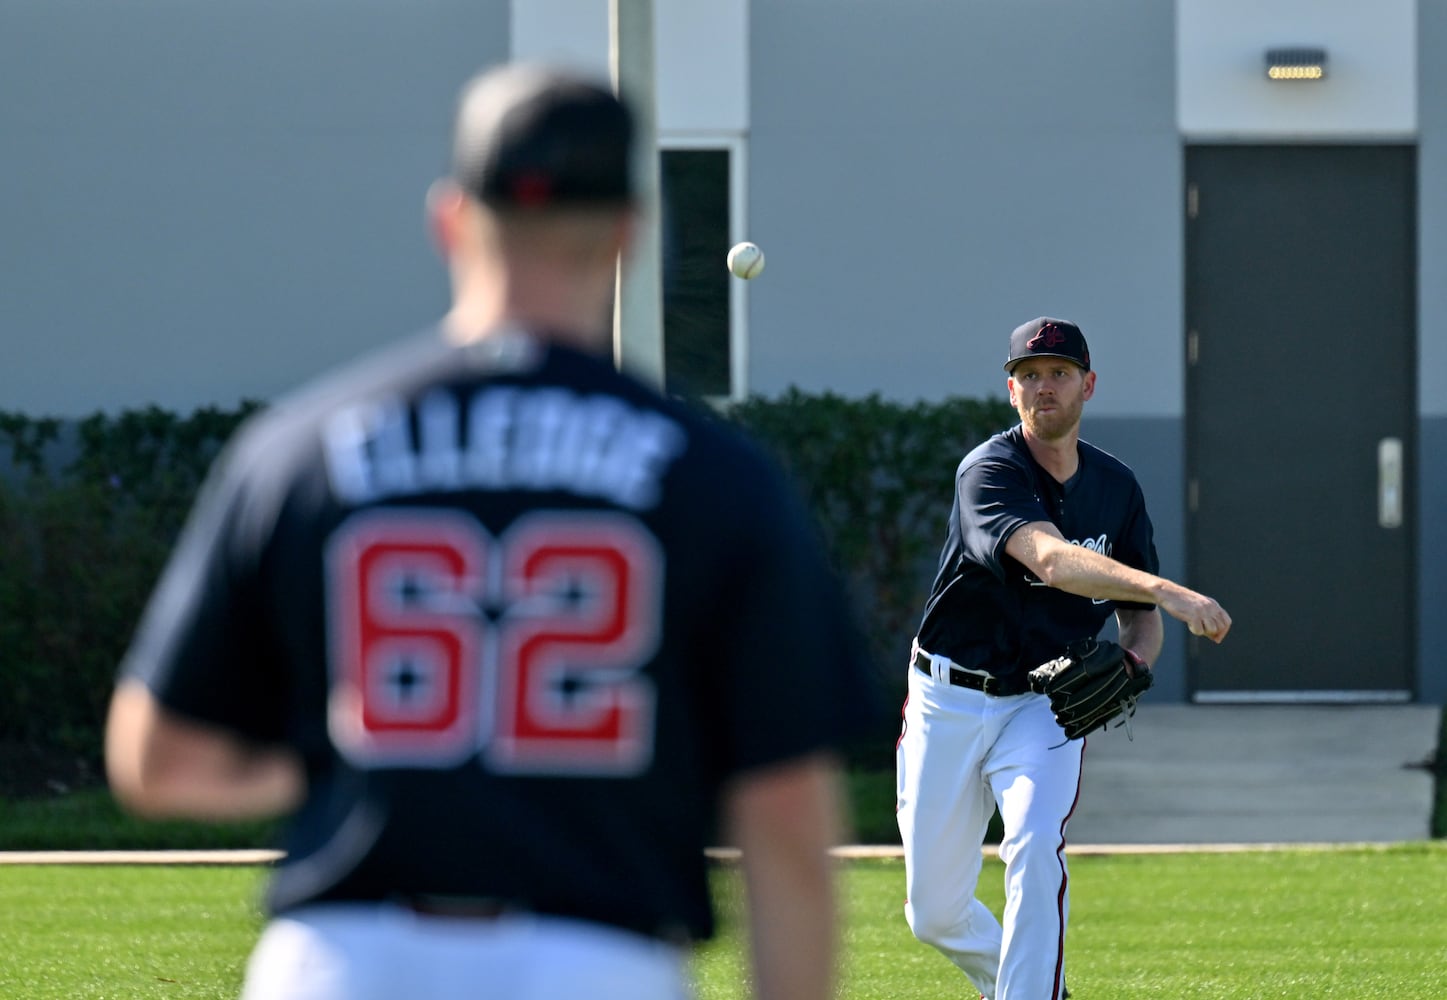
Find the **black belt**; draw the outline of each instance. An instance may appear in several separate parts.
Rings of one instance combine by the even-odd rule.
[[[526,909],[499,899],[445,896],[408,896],[393,897],[393,901],[405,908],[422,915],[474,920],[494,920],[507,915],[526,913]]]
[[[1025,693],[1029,687],[1023,680],[1009,681],[987,673],[967,670],[952,664],[948,670],[948,680],[951,685],[980,691],[991,696],[1009,696]],[[923,673],[933,676],[931,657],[922,650],[915,650],[912,664]]]
[[[691,944],[692,936],[680,925],[661,926],[655,923],[639,921],[629,922],[612,920],[607,918],[559,912],[551,913],[503,899],[502,898],[430,895],[399,895],[388,897],[389,901],[419,915],[483,922],[488,922],[511,916],[532,915],[548,915],[572,919],[590,921],[678,946]]]

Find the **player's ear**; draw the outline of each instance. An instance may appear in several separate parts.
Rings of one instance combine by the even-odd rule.
[[[443,178],[436,181],[429,187],[425,202],[426,223],[435,248],[444,259],[450,259],[458,246],[466,203],[466,195],[452,180]]]
[[[614,241],[615,255],[627,260],[631,255],[636,245],[640,222],[639,217],[639,209],[631,207],[619,212],[614,231]]]
[[[1092,371],[1088,371],[1084,373],[1083,384],[1083,399],[1088,400],[1092,397],[1096,381],[1096,372]]]

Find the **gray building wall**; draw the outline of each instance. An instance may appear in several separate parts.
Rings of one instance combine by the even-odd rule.
[[[1447,608],[1447,529],[1443,515],[1447,510],[1447,416],[1424,416],[1419,431],[1418,465],[1420,482],[1420,504],[1418,522],[1418,588],[1416,615],[1418,626],[1418,669],[1419,701],[1435,704],[1447,704],[1447,654],[1439,629]]]
[[[1447,68],[1436,55],[1447,50],[1447,4],[1423,0],[1418,4],[1419,56],[1419,299],[1419,430],[1417,471],[1419,480],[1418,545],[1419,698],[1428,703],[1447,704],[1447,650],[1436,627],[1447,612],[1447,472]]]
[[[377,0],[250,0],[242,4],[91,0],[5,0],[0,19],[0,323],[0,408],[64,417],[155,403],[172,409],[271,397],[348,354],[419,327],[445,308],[445,279],[428,242],[421,209],[427,185],[445,169],[452,101],[463,78],[509,52],[508,0]]]
[[[1041,314],[1063,315],[1082,324],[1100,366],[1094,415],[1180,416],[1183,410],[1181,145],[1175,124],[1173,8],[1156,0],[1119,0],[1109,4],[790,1],[752,5],[749,233],[769,252],[769,279],[750,288],[750,388],[769,395],[790,385],[909,399],[1004,393],[1005,337],[1015,324]]]

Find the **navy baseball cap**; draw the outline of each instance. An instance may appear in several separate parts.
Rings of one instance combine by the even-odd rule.
[[[1090,356],[1087,343],[1079,327],[1068,321],[1041,316],[1016,328],[1011,334],[1008,357],[1004,367],[1008,373],[1016,363],[1027,358],[1040,356],[1065,358],[1076,363],[1086,371],[1090,370]]]
[[[484,72],[465,85],[459,102],[453,144],[452,176],[465,191],[485,204],[498,208],[539,208],[630,203],[635,195],[633,161],[636,124],[629,109],[606,85],[567,72],[529,64],[512,64]]]

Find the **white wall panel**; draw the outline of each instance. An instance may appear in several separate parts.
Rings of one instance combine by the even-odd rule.
[[[1177,34],[1178,110],[1181,132],[1189,139],[1399,139],[1414,136],[1417,125],[1416,0],[1177,0]],[[1323,47],[1328,53],[1326,78],[1316,82],[1273,82],[1265,74],[1265,52],[1272,47]]]

